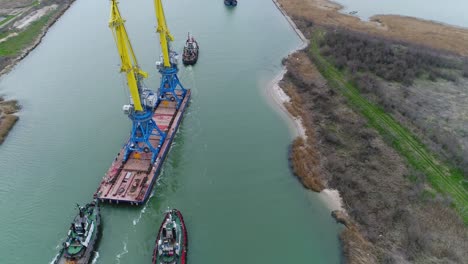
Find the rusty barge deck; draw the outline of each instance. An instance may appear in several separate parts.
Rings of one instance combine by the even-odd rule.
[[[160,129],[168,134],[153,165],[151,162],[151,157],[152,153],[132,153],[125,164],[122,159],[123,159],[125,148],[122,148],[102,180],[94,196],[102,202],[117,203],[125,203],[135,205],[140,205],[146,202],[160,172],[162,165],[171,146],[171,144],[179,126],[189,101],[191,94],[191,90],[187,90],[185,97],[177,111],[176,106],[176,102],[161,102],[153,114],[153,118]],[[159,140],[159,136],[151,136],[150,141],[158,145]]]

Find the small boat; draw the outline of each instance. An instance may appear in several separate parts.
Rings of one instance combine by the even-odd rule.
[[[186,264],[187,258],[188,240],[186,228],[182,215],[177,209],[173,209],[166,212],[164,220],[160,228],[157,236],[156,243],[153,253],[152,264]]]
[[[199,47],[197,42],[189,33],[186,43],[184,47],[182,60],[185,66],[186,65],[193,65],[197,62],[199,53]]]
[[[224,4],[227,6],[237,6],[237,0],[224,0]]]
[[[100,209],[96,200],[82,207],[82,206],[77,205],[79,212],[72,223],[68,232],[68,236],[65,242],[63,242],[63,247],[53,263],[56,264],[84,264],[89,262],[96,244],[98,236],[100,223]]]

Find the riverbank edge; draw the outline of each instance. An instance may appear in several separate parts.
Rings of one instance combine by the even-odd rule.
[[[9,73],[20,62],[24,59],[37,47],[38,47],[42,40],[46,35],[49,30],[75,2],[77,0],[70,0],[70,2],[66,3],[61,10],[59,10],[49,22],[45,25],[40,34],[36,37],[32,43],[23,49],[21,53],[11,60],[0,72],[0,77]],[[15,112],[10,114],[6,114],[0,121],[0,144],[2,144],[19,119],[19,117],[13,113],[16,113],[21,109],[19,104]],[[3,96],[0,95],[0,99],[4,99]],[[11,99],[8,101],[16,101]]]
[[[293,129],[293,134],[295,137],[295,142],[298,142],[298,139],[302,139],[303,141],[307,141],[308,133],[308,129],[306,125],[304,125],[302,118],[294,115],[286,106],[291,100],[290,96],[286,94],[280,83],[285,77],[287,70],[284,64],[283,68],[273,80],[267,89],[267,96],[269,96],[271,100],[278,108],[282,112],[288,117],[289,126]],[[346,215],[346,212],[343,206],[342,199],[338,190],[318,187],[316,188],[311,187],[303,181],[301,175],[296,175],[303,184],[305,188],[312,190],[318,193],[320,198],[332,212],[333,217],[335,211],[341,211],[341,216]],[[294,53],[304,49],[310,44],[310,42],[299,29],[291,18],[276,0],[272,0],[272,1],[276,7],[281,13],[302,42],[299,46],[289,52],[288,56]],[[322,181],[318,184],[323,186]],[[302,160],[302,162],[307,162],[307,160]]]
[[[341,208],[332,211],[332,216],[338,222],[342,224],[346,227],[340,234],[341,245],[343,253],[354,251],[354,256],[346,259],[352,263],[375,263],[379,257],[374,246],[362,235],[367,231],[361,229],[347,213],[343,208],[343,204],[338,191],[334,190],[330,197],[328,197],[328,201],[338,200]],[[371,17],[369,22],[364,21],[356,17],[352,17],[363,23],[374,23],[376,27],[380,26],[384,27],[385,23],[380,22],[380,18],[388,18],[391,20],[410,20],[416,23],[427,23],[428,27],[432,26],[441,27],[446,27],[450,29],[455,29],[467,32],[465,28],[456,27],[433,21],[409,17],[394,15],[376,15]],[[272,0],[291,25],[294,30],[300,32],[299,37],[304,41],[302,37],[305,35],[309,35],[308,28],[310,25],[304,27],[304,32],[298,29],[296,22],[302,24],[301,17],[294,17],[294,22],[289,16],[277,0]],[[456,46],[444,49],[435,45],[425,44],[409,39],[404,39],[403,43],[414,43],[440,51],[445,51],[451,54],[455,54],[463,56],[467,54],[464,50],[460,51]],[[327,7],[333,10],[338,14],[349,17],[349,15],[340,12],[344,7],[332,1],[324,0],[319,0],[320,4],[327,4],[332,5]],[[289,96],[287,100],[283,100],[283,105],[279,106],[286,109],[293,120],[296,119],[298,112],[294,111],[284,105],[290,103]],[[287,93],[287,87],[281,87],[281,79],[278,84],[282,93]],[[284,80],[288,81],[287,70],[283,70],[282,74]],[[315,128],[308,126],[311,124],[306,124],[304,128],[307,134],[309,130]],[[301,102],[296,100],[297,108],[301,107]],[[327,193],[328,189],[325,189],[319,193]],[[289,55],[295,52],[300,53],[298,48]],[[316,25],[322,25],[319,21]],[[346,28],[345,24],[340,26]],[[366,32],[369,34],[373,34],[373,32]],[[390,38],[388,35],[383,38]],[[285,59],[290,59],[290,55]],[[294,11],[291,15],[294,16]]]
[[[343,6],[332,1],[328,0],[310,0],[306,1],[298,0],[276,0],[280,5],[291,17],[307,38],[311,37],[310,27],[314,24],[330,28],[344,28],[355,31],[382,37],[395,41],[430,48],[437,51],[464,56],[468,56],[468,28],[449,25],[436,21],[407,16],[387,14],[380,14],[374,15],[367,20],[363,20],[358,17],[343,12]]]

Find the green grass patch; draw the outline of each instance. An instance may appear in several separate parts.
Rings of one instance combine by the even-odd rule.
[[[422,200],[425,201],[434,199],[436,197],[436,193],[430,190],[425,189],[425,191],[424,189],[421,195]]]
[[[416,183],[420,180],[419,179],[416,175],[412,174],[411,174],[407,177],[408,179],[411,183]]]
[[[5,24],[15,17],[17,16],[15,15],[10,15],[6,16],[6,18],[0,22],[0,26],[4,25]]]
[[[41,32],[45,25],[47,24],[53,13],[48,13],[50,14],[45,15],[30,25],[23,31],[19,32],[18,35],[10,38],[4,42],[0,43],[0,56],[13,56],[19,54],[24,48],[32,43]]]
[[[7,31],[3,32],[0,32],[0,39],[2,39],[9,35],[11,33]]]
[[[466,225],[468,223],[468,191],[466,187],[466,183],[461,172],[452,168],[441,161],[423,145],[411,131],[402,125],[380,107],[372,103],[362,96],[356,86],[351,82],[347,80],[346,73],[340,71],[325,58],[320,53],[319,47],[318,43],[325,33],[322,31],[316,31],[312,39],[309,52],[322,75],[328,80],[328,83],[346,97],[351,106],[358,110],[362,115],[366,117],[370,125],[374,128],[404,157],[412,167],[424,173],[435,190],[441,193],[450,195],[453,200],[455,208],[460,213]]]

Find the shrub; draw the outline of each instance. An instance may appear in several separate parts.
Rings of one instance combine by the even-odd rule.
[[[435,81],[438,77],[451,81],[457,81],[456,76],[443,70],[446,69],[454,69],[463,70],[465,76],[468,76],[468,62],[461,66],[460,63],[434,51],[428,50],[422,50],[421,47],[403,46],[385,39],[378,38],[361,33],[341,29],[328,32],[320,43],[322,55],[332,58],[337,68],[341,70],[347,68],[351,73],[364,72],[370,72],[388,81],[399,82],[410,86],[417,77],[428,76],[428,80]]]
[[[463,66],[462,72],[463,76],[463,77],[468,78],[468,59],[464,61]]]

